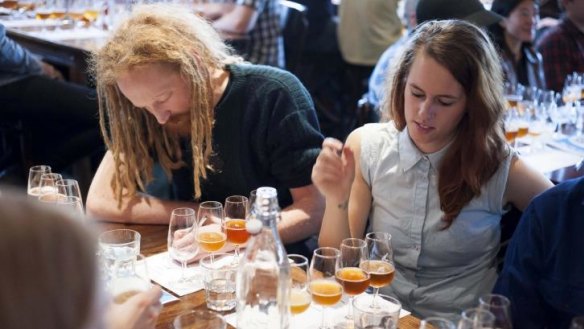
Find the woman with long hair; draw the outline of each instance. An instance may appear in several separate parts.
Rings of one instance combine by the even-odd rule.
[[[321,246],[338,246],[343,238],[362,237],[369,231],[382,231],[391,233],[394,253],[395,279],[386,292],[397,296],[405,308],[422,317],[434,315],[452,317],[462,309],[473,306],[480,294],[490,292],[496,279],[495,257],[499,248],[500,236],[499,223],[509,204],[523,210],[533,196],[550,187],[551,182],[525,164],[505,143],[501,124],[504,107],[501,70],[496,52],[487,35],[472,24],[455,20],[429,21],[418,27],[405,49],[388,86],[390,94],[384,107],[390,114],[391,122],[366,125],[352,132],[344,145],[336,140],[326,139],[312,174],[314,183],[326,198],[326,208],[319,240]]]

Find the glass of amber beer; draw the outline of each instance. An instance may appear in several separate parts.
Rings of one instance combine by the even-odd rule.
[[[364,240],[355,238],[348,238],[343,240],[340,246],[340,266],[336,273],[336,279],[343,287],[344,293],[349,296],[348,312],[344,319],[348,320],[347,327],[353,327],[353,312],[352,305],[354,296],[361,294],[369,287],[370,281],[370,274],[362,269],[361,265],[367,261],[368,254],[367,249],[367,245]]]
[[[234,245],[235,249],[235,254],[234,261],[239,261],[239,248],[241,244],[245,244],[249,238],[249,234],[246,229],[246,220],[248,212],[248,198],[240,195],[234,195],[226,198],[224,206],[224,220],[223,224],[227,239],[227,241]]]
[[[196,241],[201,249],[207,252],[211,253],[211,255],[224,247],[227,237],[223,230],[224,214],[222,203],[215,201],[206,201],[199,204],[198,215],[198,230],[196,236]]]
[[[384,232],[371,232],[366,234],[366,240],[368,251],[368,259],[361,264],[361,268],[370,275],[369,285],[374,289],[374,297],[371,306],[376,307],[378,293],[380,288],[387,286],[393,281],[395,269],[393,263],[393,253],[391,243],[391,234]]]
[[[326,322],[326,307],[336,305],[342,298],[343,288],[336,280],[336,273],[339,268],[340,262],[340,252],[337,248],[324,247],[315,249],[309,271],[309,290],[311,294],[313,302],[323,307],[321,324],[320,329],[330,328]]]

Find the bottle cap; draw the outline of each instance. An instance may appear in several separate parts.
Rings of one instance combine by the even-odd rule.
[[[253,235],[255,235],[259,233],[262,229],[263,225],[261,221],[257,219],[253,218],[246,221],[246,228],[247,232]]]

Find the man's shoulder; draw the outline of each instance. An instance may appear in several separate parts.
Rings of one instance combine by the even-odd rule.
[[[571,35],[569,31],[567,26],[563,22],[551,28],[543,34],[537,43],[537,48],[539,49],[545,47],[556,46],[559,44],[564,44],[568,43],[571,39]]]

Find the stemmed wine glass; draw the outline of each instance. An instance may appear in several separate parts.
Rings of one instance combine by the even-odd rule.
[[[227,239],[235,248],[235,254],[234,261],[239,261],[239,251],[240,245],[246,243],[249,238],[249,234],[246,229],[246,220],[248,213],[248,198],[240,195],[226,197],[224,209],[224,222],[223,224]]]
[[[290,310],[292,315],[299,314],[307,310],[311,302],[311,297],[308,291],[308,259],[302,255],[296,254],[289,254],[288,257],[290,268],[291,287],[290,296]]]
[[[187,266],[187,262],[195,257],[198,253],[199,247],[195,242],[195,237],[197,232],[196,217],[195,211],[190,208],[177,208],[172,211],[169,225],[168,238],[168,250],[172,258],[179,261],[181,264],[181,275],[177,283],[181,285],[189,284],[190,279],[185,277],[185,273]]]
[[[497,294],[487,294],[479,298],[479,308],[489,311],[493,314],[495,318],[494,323],[494,327],[502,329],[512,329],[512,324],[510,310],[510,300],[504,296]]]
[[[336,273],[339,267],[340,261],[340,252],[337,248],[324,247],[314,250],[312,261],[309,270],[309,289],[313,301],[323,307],[321,324],[319,328],[323,329],[331,327],[326,324],[326,310],[327,306],[332,306],[338,303],[342,299],[343,287],[336,280]]]
[[[346,238],[341,242],[340,249],[340,266],[336,273],[336,278],[342,285],[345,294],[349,296],[348,311],[345,317],[347,321],[347,327],[353,328],[353,310],[352,308],[354,296],[361,294],[367,289],[370,283],[370,274],[362,269],[361,266],[367,259],[368,255],[367,244],[364,240],[355,238]]]
[[[202,250],[211,253],[211,258],[213,261],[213,253],[221,249],[225,245],[227,238],[223,230],[224,213],[222,203],[215,201],[208,201],[200,203],[198,211],[198,219],[196,240]]]
[[[391,234],[384,232],[371,232],[366,234],[366,240],[368,251],[368,260],[361,263],[361,268],[370,275],[370,286],[374,288],[374,295],[371,307],[376,307],[376,300],[380,288],[389,285],[392,281],[394,277],[393,253],[391,243]]]
[[[30,197],[37,199],[41,194],[40,186],[41,180],[41,176],[46,173],[51,173],[51,167],[47,165],[35,165],[37,166],[32,166],[29,170],[28,182],[27,187],[27,192]]]

